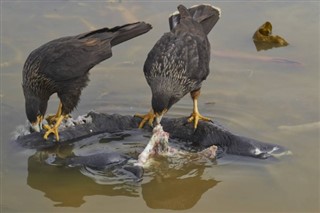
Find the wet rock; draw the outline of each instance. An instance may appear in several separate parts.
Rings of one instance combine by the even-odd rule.
[[[283,47],[289,45],[289,43],[283,38],[277,35],[272,35],[272,25],[271,23],[267,21],[257,29],[253,36],[253,41],[256,47],[257,51],[263,50],[267,50],[276,47]]]
[[[148,160],[147,164],[137,164],[138,158],[131,156],[132,150],[120,150],[110,146],[106,146],[102,152],[83,155],[75,155],[70,151],[71,154],[63,155],[58,150],[63,146],[67,146],[75,145],[78,141],[82,147],[83,139],[93,137],[97,137],[101,134],[119,134],[126,131],[137,131],[141,119],[137,117],[127,115],[109,114],[91,112],[86,115],[80,116],[76,119],[72,121],[66,121],[65,124],[72,122],[75,124],[67,126],[61,125],[60,134],[60,141],[57,143],[52,135],[47,141],[43,139],[44,132],[35,132],[27,135],[21,134],[14,141],[23,147],[31,149],[37,149],[39,153],[47,153],[39,158],[44,158],[46,162],[50,159],[49,165],[54,165],[70,167],[78,167],[83,168],[82,173],[89,174],[94,177],[104,174],[103,178],[111,176],[120,177],[127,181],[140,182],[144,173],[144,167],[148,168],[152,160]],[[250,138],[237,135],[232,133],[215,121],[211,122],[206,122],[200,121],[197,129],[193,130],[193,124],[188,122],[186,117],[182,118],[163,118],[161,122],[164,131],[169,132],[169,143],[167,148],[168,152],[167,156],[176,156],[181,155],[182,159],[187,158],[194,157],[194,159],[205,158],[214,161],[218,158],[222,158],[226,153],[234,155],[247,156],[260,159],[266,159],[274,155],[285,153],[286,149],[278,145],[263,142]],[[152,132],[152,127],[146,125],[141,132]],[[121,141],[116,142],[121,144]]]
[[[278,145],[263,142],[250,138],[237,135],[232,133],[214,120],[212,123],[208,122],[199,122],[198,128],[195,131],[192,124],[187,122],[187,117],[181,118],[163,118],[161,122],[164,130],[170,134],[170,139],[175,139],[187,142],[187,146],[192,146],[194,150],[201,151],[213,145],[218,146],[217,157],[222,157],[224,153],[246,156],[257,158],[266,158],[270,156],[274,153],[280,153],[285,151],[285,148]],[[43,139],[44,132],[36,132],[26,135],[19,136],[15,141],[17,143],[26,148],[37,149],[52,147],[58,143],[62,144],[69,143],[75,143],[80,140],[86,138],[103,133],[112,133],[121,132],[127,130],[137,129],[141,119],[130,115],[108,114],[93,112],[89,112],[88,114],[82,117],[91,121],[89,122],[68,127],[60,130],[60,141],[57,143],[52,135],[47,141]],[[146,124],[144,130],[152,132],[152,128]],[[181,143],[181,145],[186,145],[186,143]]]

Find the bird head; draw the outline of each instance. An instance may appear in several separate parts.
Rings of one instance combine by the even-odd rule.
[[[161,77],[157,77],[152,79],[152,81],[150,85],[152,92],[152,108],[156,117],[157,124],[159,124],[163,115],[177,102],[185,95],[184,85],[182,84],[178,81],[176,81],[176,78]]]
[[[162,95],[154,94],[153,93],[152,100],[152,106],[154,113],[156,117],[156,123],[159,124],[163,116],[169,109],[173,104],[170,103],[170,98]]]
[[[24,90],[25,100],[25,107],[27,119],[28,119],[31,125],[31,127],[34,131],[38,132],[42,129],[41,125],[41,121],[43,117],[40,112],[40,102],[41,104],[40,98],[33,95],[29,92]]]
[[[156,123],[159,124],[163,116],[176,102],[180,100],[181,97],[178,97],[173,94],[175,93],[168,93],[168,92],[164,90],[165,91],[155,92],[153,93],[152,98],[152,106],[154,113],[156,117]]]

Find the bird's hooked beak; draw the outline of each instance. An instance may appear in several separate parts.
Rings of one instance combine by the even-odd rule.
[[[40,132],[42,129],[42,124],[43,116],[39,115],[37,117],[37,121],[33,123],[31,123],[31,128],[36,132]]]
[[[156,119],[156,125],[160,124],[161,120],[163,116],[163,115],[169,110],[165,109],[160,113],[155,113]]]

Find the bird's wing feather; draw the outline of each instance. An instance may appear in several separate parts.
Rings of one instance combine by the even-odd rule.
[[[190,78],[195,79],[199,81],[204,81],[209,74],[210,50],[210,44],[207,38],[200,38],[196,36],[193,39],[193,44],[190,48],[190,59],[197,58],[196,62],[191,60],[188,62],[194,66],[193,68],[195,70],[190,72]],[[193,53],[194,49],[198,50]],[[195,67],[194,64],[198,64]]]
[[[102,42],[101,40],[91,38],[84,40],[75,39],[53,43],[53,45],[48,44],[42,49],[46,50],[43,53],[45,58],[41,61],[39,70],[46,76],[51,79],[57,81],[63,81],[68,80],[79,77],[84,75],[94,66],[104,60],[111,57],[112,55],[110,43],[107,41]],[[48,51],[48,49],[52,49],[52,51]],[[45,54],[49,52],[51,54]]]

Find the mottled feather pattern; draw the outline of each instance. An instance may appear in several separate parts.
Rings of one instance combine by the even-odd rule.
[[[40,72],[39,71],[40,64],[42,59],[42,55],[38,55],[34,57],[30,56],[32,57],[28,57],[24,66],[23,78],[23,82],[22,85],[24,89],[30,91],[34,94],[42,98],[46,98],[55,92],[56,88],[56,85],[54,81],[48,78]]]
[[[149,53],[144,65],[144,74],[152,92],[152,98],[151,102],[153,110],[156,114],[162,114],[169,110],[172,106],[188,93],[191,93],[200,90],[202,85],[202,81],[206,79],[209,73],[210,51],[210,45],[206,34],[203,27],[198,21],[193,19],[187,8],[180,4],[178,8],[180,15],[180,20],[177,19],[175,25],[170,32],[165,33],[156,43]]]
[[[149,54],[144,67],[144,72],[148,83],[152,88],[154,80],[158,77],[165,77],[171,85],[178,84],[184,86],[179,88],[183,90],[182,94],[184,95],[189,92],[198,88],[201,87],[201,82],[209,73],[209,67],[200,63],[203,63],[203,59],[199,58],[199,47],[203,48],[204,44],[200,45],[201,40],[188,33],[181,36],[177,36],[171,32],[170,32],[163,35],[163,36],[155,45]],[[209,57],[205,57],[207,61]],[[208,42],[201,42],[206,44]]]

